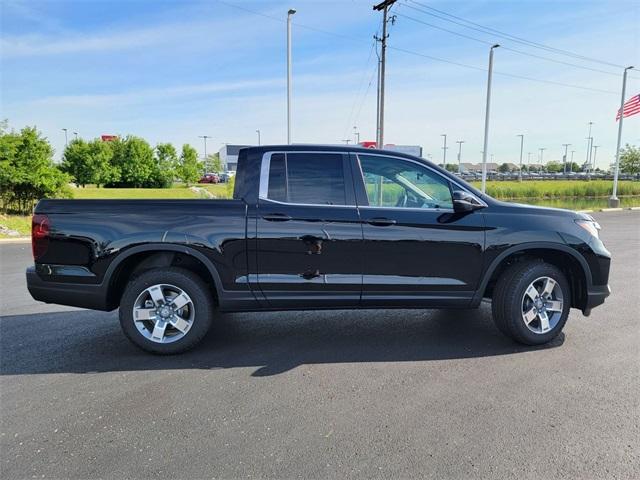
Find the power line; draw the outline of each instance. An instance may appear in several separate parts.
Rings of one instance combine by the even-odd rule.
[[[515,49],[502,45],[501,49],[513,52],[518,54],[551,62],[568,66],[619,77],[618,73],[611,72],[571,63],[546,57]],[[464,34],[436,25],[412,17],[396,11],[396,15],[405,18],[432,28],[446,32],[457,36],[475,41],[487,45],[493,45],[495,42],[484,40]],[[404,5],[407,7],[420,11],[410,5]]]
[[[573,88],[600,93],[613,94],[618,95],[618,92],[594,88],[548,80],[541,79],[503,72],[494,71],[494,74],[524,80]],[[486,72],[485,68],[470,65],[454,61],[428,55],[390,45],[387,45],[387,48],[436,61],[454,65],[469,69]],[[340,38],[354,40],[362,43],[363,39],[358,37],[336,33],[293,22],[295,26],[302,28]],[[286,19],[281,18],[256,11],[237,5],[218,0],[218,2],[228,6],[280,22],[281,23],[286,23]],[[415,3],[419,3],[412,0],[406,0]],[[611,64],[611,66],[618,67],[617,65]],[[396,11],[394,14],[399,15]]]
[[[348,118],[347,125],[343,133],[343,137],[346,137],[346,132],[352,122],[352,119],[355,108],[361,93],[368,74],[370,61],[373,57],[373,53],[376,45],[375,41],[373,41],[370,48],[367,60],[365,64],[359,84]]]
[[[435,8],[415,0],[405,0],[432,11],[428,12],[406,4],[406,6],[443,20],[471,29],[485,33],[490,33],[512,41],[551,52],[564,55],[583,60],[610,66],[617,68],[624,68],[624,66],[593,58],[582,55],[569,51],[553,47],[512,35],[505,32],[470,21],[463,18]],[[460,21],[451,20],[455,19]]]
[[[503,76],[532,81],[540,83],[544,83],[573,88],[601,93],[613,94],[618,95],[617,92],[572,84],[568,84],[551,80],[547,80],[520,75],[503,72],[493,71],[494,74]],[[450,64],[474,70],[486,72],[487,69],[454,61],[447,60],[442,58],[432,56],[394,46],[388,44],[387,48],[436,61]]]
[[[375,65],[375,67],[372,71],[369,82],[368,84],[361,102],[356,115],[354,118],[354,123],[358,123],[358,122],[362,108],[363,108],[364,104],[369,92],[377,71],[377,65]]]

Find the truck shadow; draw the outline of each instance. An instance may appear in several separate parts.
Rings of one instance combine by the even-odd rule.
[[[558,347],[564,342],[564,333],[548,345],[541,347],[526,347],[515,343],[501,334],[492,324],[489,307],[485,306],[475,310],[420,311],[412,310],[311,311],[306,312],[233,314],[221,315],[205,339],[193,350],[181,355],[165,357],[144,353],[132,345],[122,333],[115,313],[83,311],[5,317],[0,320],[0,375],[8,375],[190,369],[217,369],[256,367],[251,376],[259,377],[279,374],[305,364],[373,362],[418,362],[514,354]]]

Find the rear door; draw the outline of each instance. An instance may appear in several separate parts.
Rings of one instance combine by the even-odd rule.
[[[471,299],[480,279],[485,235],[483,214],[479,211],[460,214],[453,211],[451,181],[422,162],[380,154],[352,154],[357,199],[363,227],[364,244],[362,305],[367,306],[463,306]]]
[[[337,152],[267,152],[262,159],[260,191],[257,216],[257,241],[256,245],[258,284],[270,307],[279,308],[348,307],[358,305],[362,287],[362,227],[356,206],[348,154]]]

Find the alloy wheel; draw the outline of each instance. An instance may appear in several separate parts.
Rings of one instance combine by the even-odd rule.
[[[179,340],[184,337],[192,326],[195,316],[195,310],[193,302],[187,293],[174,285],[158,284],[147,288],[138,295],[133,307],[133,320],[138,331],[148,340],[158,343],[171,343]]]
[[[537,334],[544,334],[552,330],[558,323],[562,317],[563,309],[563,293],[559,283],[550,277],[544,276],[536,279],[526,288],[522,301],[522,317],[525,324],[529,330]]]

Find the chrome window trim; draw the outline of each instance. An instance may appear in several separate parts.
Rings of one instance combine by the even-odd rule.
[[[263,153],[261,165],[258,199],[282,205],[303,206],[329,207],[348,208],[371,208],[397,210],[412,211],[433,211],[447,213],[454,212],[453,208],[421,208],[391,207],[353,204],[347,205],[315,204],[284,202],[279,201],[268,198],[268,187],[270,168],[270,161],[273,154],[286,154],[291,152],[284,150],[274,150]],[[393,155],[371,152],[362,153],[356,152],[352,152],[356,157],[361,176],[361,180],[364,182],[362,167],[360,161],[359,155],[368,155],[392,158],[398,160],[411,162],[427,169],[445,180],[454,184],[464,191],[471,195],[481,204],[486,208],[489,205],[472,192],[456,181],[445,176],[427,164],[415,160]],[[351,152],[341,151],[315,151],[297,150],[293,153],[310,153],[349,155]]]
[[[488,205],[487,203],[465,187],[456,181],[442,174],[427,164],[412,159],[381,153],[363,153],[357,152],[355,154],[357,159],[360,172],[362,176],[362,180],[364,183],[364,173],[361,166],[360,155],[366,155],[384,157],[413,163],[427,169],[446,181],[454,184],[464,191],[472,196],[481,204],[486,208]],[[401,207],[396,207],[374,206],[368,205],[369,207],[376,208],[394,209],[407,210],[407,208]],[[453,209],[427,209],[413,208],[413,210],[420,210],[453,211]]]

